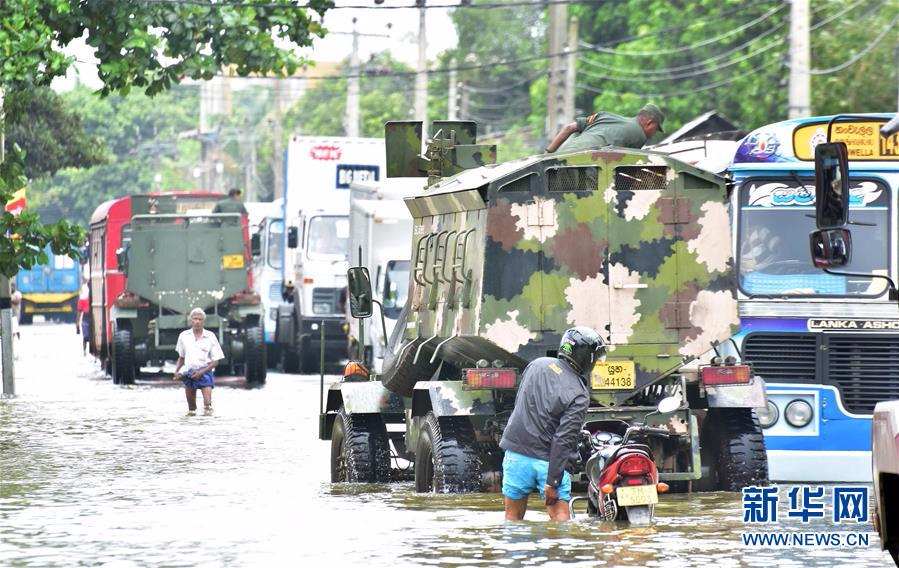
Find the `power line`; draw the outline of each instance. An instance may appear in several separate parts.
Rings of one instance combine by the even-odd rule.
[[[431,4],[422,3],[424,5],[412,4],[393,5],[375,4],[345,5],[325,7],[325,10],[342,10],[346,9],[363,10],[367,9],[376,10],[419,9],[499,9],[521,7],[543,7],[551,5],[597,5],[609,3],[602,0],[547,0],[480,3],[476,4],[469,1],[461,0],[457,3]],[[317,7],[309,4],[288,4],[245,2],[230,2],[226,0],[214,3],[202,0],[140,0],[145,3],[156,4],[190,5],[216,9],[229,7],[240,8],[293,9],[312,9],[317,11]]]
[[[815,69],[809,71],[809,74],[819,76],[834,73],[842,70],[850,66],[859,60],[876,47],[890,31],[894,30],[894,26],[899,22],[899,16],[896,16],[876,38],[858,53],[843,63],[833,67],[821,70]]]

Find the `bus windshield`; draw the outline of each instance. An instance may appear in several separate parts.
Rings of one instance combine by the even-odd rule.
[[[886,292],[887,284],[883,279],[858,276],[838,276],[822,272],[811,264],[808,234],[815,229],[814,182],[810,180],[759,178],[747,180],[740,188],[739,201],[738,269],[740,290],[749,296],[878,296]],[[888,274],[889,193],[881,182],[852,180],[850,184],[850,218],[853,244],[851,264],[846,270],[856,273]]]
[[[384,281],[383,296],[383,305],[386,318],[397,319],[407,300],[410,265],[409,261],[404,260],[400,261],[389,261],[386,268]]]
[[[266,260],[269,266],[276,269],[282,268],[282,259],[284,224],[282,220],[272,220],[268,226],[268,236],[266,256]]]
[[[321,258],[333,259],[338,256],[346,260],[348,254],[349,224],[348,218],[343,216],[315,216],[309,221],[306,254],[310,259]]]

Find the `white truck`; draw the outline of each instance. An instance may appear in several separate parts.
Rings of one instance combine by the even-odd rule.
[[[282,369],[287,372],[310,372],[318,368],[322,336],[327,362],[336,362],[347,356],[347,326],[344,308],[349,233],[350,185],[355,182],[378,182],[385,176],[385,148],[383,139],[293,136],[289,142],[285,158],[284,225],[283,296],[288,302],[279,306],[275,338],[281,353]]]
[[[349,254],[352,264],[367,267],[372,278],[375,298],[382,306],[385,323],[382,327],[380,319],[372,318],[361,320],[364,343],[363,361],[376,373],[381,371],[387,341],[405,304],[407,294],[411,248],[409,237],[412,231],[412,218],[403,198],[417,196],[425,186],[420,178],[393,178],[379,183],[365,182],[353,183],[351,189]],[[349,306],[345,306],[349,330],[349,357],[358,358],[358,346],[360,342],[360,322],[349,315]]]
[[[253,289],[259,296],[264,308],[264,338],[266,343],[268,363],[270,367],[280,360],[280,352],[275,341],[278,308],[284,301],[282,294],[283,285],[282,272],[284,241],[283,198],[272,202],[245,202],[248,215],[253,261]]]

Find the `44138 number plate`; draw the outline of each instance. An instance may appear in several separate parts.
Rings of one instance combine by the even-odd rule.
[[[617,501],[619,506],[634,506],[654,504],[658,504],[658,493],[655,485],[644,485],[640,486],[619,486],[616,490]]]
[[[631,390],[635,388],[635,366],[633,361],[614,361],[610,362],[596,362],[591,374],[591,385],[594,390],[620,390],[624,389]]]

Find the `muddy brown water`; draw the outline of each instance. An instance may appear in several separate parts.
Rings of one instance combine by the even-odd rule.
[[[144,380],[134,387],[114,387],[91,360],[81,357],[80,339],[67,324],[26,326],[17,352],[17,398],[0,401],[0,566],[341,566],[353,564],[371,566],[536,566],[566,564],[589,566],[891,566],[869,523],[851,528],[871,535],[870,547],[833,549],[743,548],[739,532],[745,531],[739,494],[663,495],[653,527],[636,528],[581,519],[566,523],[549,523],[535,499],[524,523],[504,523],[499,494],[435,495],[415,493],[411,483],[387,485],[330,484],[329,479],[329,443],[317,440],[319,377],[272,373],[265,387],[247,390],[241,378],[223,378],[214,392],[214,416],[188,416],[180,386],[167,379]],[[773,528],[792,531],[834,530],[829,522],[800,523],[789,519]]]

